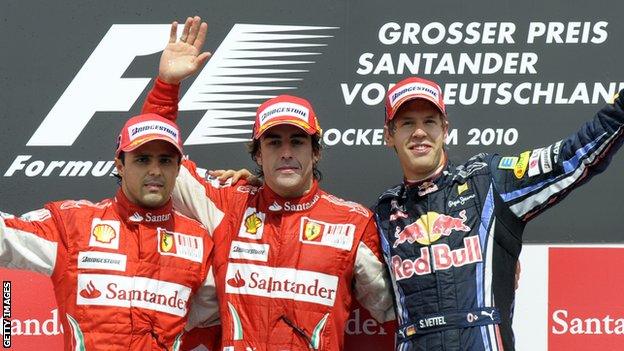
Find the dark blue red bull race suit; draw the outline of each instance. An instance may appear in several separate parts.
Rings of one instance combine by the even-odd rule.
[[[443,172],[432,179],[416,184],[402,184],[388,190],[380,196],[375,210],[383,251],[392,277],[398,318],[397,347],[398,351],[417,350],[514,350],[512,319],[514,299],[514,272],[522,244],[522,235],[525,225],[529,220],[564,198],[569,192],[605,169],[615,151],[622,145],[624,126],[624,90],[615,100],[597,113],[594,119],[584,124],[578,132],[549,146],[510,157],[480,153],[460,166],[447,165]]]

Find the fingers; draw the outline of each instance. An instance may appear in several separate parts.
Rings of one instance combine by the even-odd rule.
[[[208,173],[209,175],[214,177],[218,177],[226,171],[222,169],[218,169],[220,170],[209,170]]]
[[[196,40],[193,44],[200,53],[204,44],[205,40],[207,34],[208,26],[206,22],[202,22],[200,26],[199,25],[199,29]]]
[[[180,39],[181,42],[186,42],[189,35],[189,32],[191,28],[193,20],[193,18],[189,17],[188,17],[185,22],[184,28],[181,36]]]
[[[198,68],[202,67],[211,56],[211,53],[209,52],[203,52],[205,53],[201,53],[197,58],[197,66]]]
[[[175,43],[177,38],[177,28],[178,24],[175,20],[171,25],[169,41],[169,43]]]
[[[189,30],[188,35],[186,42],[189,44],[194,45],[196,39],[200,28],[201,19],[199,16],[195,16],[192,20],[191,26]]]

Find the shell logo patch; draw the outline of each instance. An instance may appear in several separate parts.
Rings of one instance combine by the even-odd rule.
[[[258,230],[262,224],[262,222],[256,213],[252,213],[252,214],[246,217],[245,220],[245,224],[246,232],[252,234],[256,234]]]
[[[256,208],[248,207],[244,214],[240,225],[240,229],[238,235],[240,237],[258,240],[262,238],[264,227],[265,213],[259,212],[256,211]]]
[[[107,224],[97,224],[93,229],[92,234],[98,242],[110,244],[117,234],[113,227]]]
[[[99,218],[94,218],[92,221],[90,237],[89,238],[89,246],[106,248],[111,249],[119,249],[120,229],[120,225],[119,221],[107,220],[103,220]]]

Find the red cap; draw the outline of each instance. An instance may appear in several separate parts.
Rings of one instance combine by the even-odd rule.
[[[258,140],[266,130],[274,126],[284,124],[288,124],[296,126],[302,129],[310,135],[321,133],[321,129],[314,111],[310,103],[306,99],[288,95],[280,95],[265,102],[257,109],[255,122],[253,130],[253,139]]]
[[[410,77],[399,82],[386,92],[385,105],[386,110],[385,123],[393,119],[396,113],[403,104],[414,99],[424,99],[433,103],[441,112],[445,117],[446,114],[442,91],[440,87],[437,83],[417,77]]]
[[[115,155],[118,158],[120,151],[129,152],[150,141],[157,140],[163,140],[168,142],[175,146],[182,156],[183,154],[181,137],[178,126],[173,122],[156,114],[150,113],[132,117],[126,122],[119,135],[118,140],[118,146]]]

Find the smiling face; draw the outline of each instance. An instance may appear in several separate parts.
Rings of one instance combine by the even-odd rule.
[[[319,153],[313,150],[311,136],[301,129],[292,125],[283,124],[269,128],[260,138],[260,147],[256,156],[256,161],[263,171],[265,183],[276,193],[283,197],[290,198],[303,196],[313,185],[313,171],[314,165],[319,159]]]
[[[443,166],[444,162],[444,143],[448,128],[448,124],[438,108],[429,101],[421,99],[417,99],[404,103],[394,117],[390,125],[393,129],[389,129],[388,124],[384,129],[386,143],[389,147],[393,147],[396,151],[406,179],[411,180],[421,180],[427,178]]]
[[[170,198],[180,166],[180,155],[176,148],[169,142],[160,140],[155,140],[144,144],[133,150],[125,153],[123,162],[119,159],[115,159],[116,167],[119,174],[122,178],[121,184],[122,190],[129,201],[142,207],[151,208],[156,208],[165,204]]]

